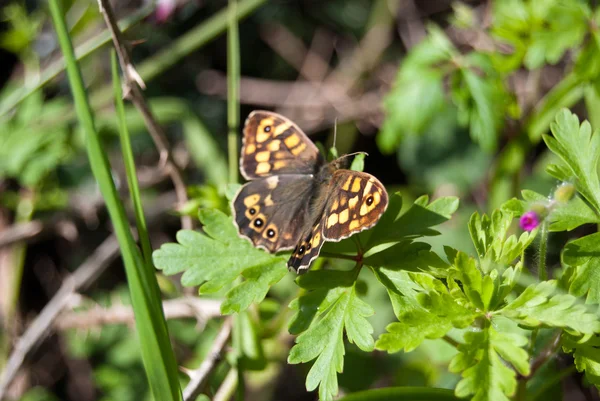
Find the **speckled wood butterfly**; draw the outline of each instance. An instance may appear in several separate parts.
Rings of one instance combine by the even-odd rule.
[[[373,175],[341,168],[344,157],[327,163],[314,144],[298,126],[284,116],[269,111],[254,111],[248,116],[244,128],[244,136],[240,162],[241,173],[249,182],[242,186],[233,201],[233,214],[240,236],[248,239],[257,247],[270,252],[294,249],[288,263],[288,268],[300,273],[307,270],[318,255],[325,241],[339,241],[375,225],[387,208],[388,196],[384,187]]]

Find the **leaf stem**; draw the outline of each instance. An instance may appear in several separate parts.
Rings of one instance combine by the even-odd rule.
[[[541,234],[539,246],[539,258],[538,277],[540,281],[544,281],[548,279],[548,274],[546,264],[546,259],[548,236],[548,225],[547,221],[542,221]]]
[[[447,335],[446,335],[442,337],[443,340],[454,347],[454,348],[458,348],[459,344],[460,345],[462,344]]]

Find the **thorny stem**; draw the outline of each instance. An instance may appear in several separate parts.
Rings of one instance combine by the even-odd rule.
[[[124,93],[124,97],[129,99],[140,112],[144,120],[146,126],[160,154],[160,162],[171,178],[180,205],[185,204],[188,200],[186,187],[180,170],[174,160],[165,134],[162,128],[157,121],[149,107],[143,94],[141,89],[145,89],[145,84],[131,62],[131,58],[122,38],[122,34],[117,24],[112,7],[108,0],[98,0],[99,8],[111,33],[114,45],[123,74],[125,88]],[[190,216],[182,215],[181,220],[182,228],[187,229],[193,229],[193,224]]]

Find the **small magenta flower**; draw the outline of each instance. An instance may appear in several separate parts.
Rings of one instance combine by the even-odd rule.
[[[540,223],[540,218],[536,212],[534,211],[528,211],[522,215],[519,222],[522,229],[526,231],[531,231],[538,227]]]

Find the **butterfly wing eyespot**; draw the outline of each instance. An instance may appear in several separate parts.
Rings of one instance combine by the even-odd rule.
[[[291,174],[313,174],[325,162],[316,146],[297,125],[285,117],[276,113],[265,111],[253,111],[246,120],[243,132],[243,143],[240,160],[240,170],[245,179],[253,179],[272,175]]]
[[[234,197],[232,204],[232,210],[234,218],[240,237],[250,240],[254,246],[272,253],[282,250],[292,249],[297,243],[307,215],[312,177],[304,175],[287,175],[283,176],[273,176],[254,180],[243,185]]]

